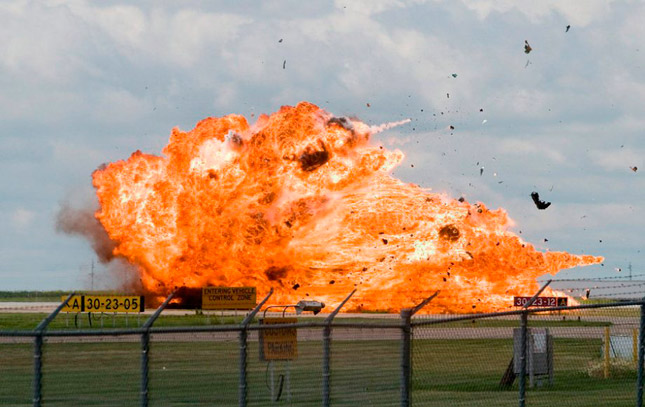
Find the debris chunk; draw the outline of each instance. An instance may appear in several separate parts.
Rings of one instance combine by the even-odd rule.
[[[444,239],[450,241],[454,241],[458,240],[460,236],[460,232],[458,228],[451,224],[450,224],[443,227],[439,230],[439,236]]]
[[[569,25],[567,25],[566,28],[565,32],[568,32],[571,26]]]
[[[296,290],[301,286],[297,283],[295,284],[291,287],[295,290]]]
[[[452,76],[454,78],[456,78],[458,75],[455,73],[453,73]]]
[[[277,42],[282,43],[283,41],[283,39],[282,38]]]
[[[330,158],[329,152],[323,142],[321,140],[320,146],[323,150],[317,150],[311,146],[309,146],[302,152],[298,158],[299,161],[303,170],[309,172],[314,170],[318,168],[327,162]]]
[[[270,281],[275,281],[283,279],[288,274],[290,267],[284,267],[270,266],[270,267],[266,269],[264,273]]]
[[[528,54],[532,51],[532,48],[529,44],[527,40],[525,40],[524,51],[527,55]]]
[[[284,60],[283,63],[283,69],[286,69],[286,60]]]
[[[539,193],[535,191],[531,193],[531,197],[536,206],[538,210],[543,210],[547,208],[551,205],[551,202],[542,201],[539,197]]]
[[[634,167],[630,166],[630,168],[633,172],[637,172],[638,168],[639,167],[633,166]]]

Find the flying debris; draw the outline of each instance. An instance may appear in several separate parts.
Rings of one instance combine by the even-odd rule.
[[[638,168],[638,167],[635,166],[631,167],[630,165],[630,169],[634,172],[637,172]]]
[[[286,69],[286,60],[284,60],[283,63],[283,69]]]
[[[527,55],[528,54],[532,51],[532,48],[529,44],[527,40],[525,40],[524,51]]]
[[[456,78],[458,75],[455,73],[453,73],[452,76],[454,78]]]
[[[568,32],[571,26],[569,25],[566,26],[566,31],[564,32]]]
[[[539,193],[535,191],[531,193],[531,197],[537,208],[537,209],[541,210],[545,210],[547,208],[551,205],[551,202],[547,202],[540,200],[539,195]]]
[[[482,166],[480,169],[480,176],[482,176],[484,171],[484,167]]]

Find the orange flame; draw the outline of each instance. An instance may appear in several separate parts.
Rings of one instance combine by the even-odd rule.
[[[136,152],[128,159],[110,164],[92,175],[101,207],[96,215],[116,245],[115,254],[138,266],[143,288],[150,295],[164,295],[179,286],[198,287],[209,285],[257,286],[259,298],[272,287],[276,290],[272,303],[293,303],[305,297],[336,305],[351,289],[359,288],[348,309],[395,310],[410,306],[440,289],[441,293],[424,311],[429,312],[455,312],[490,311],[509,307],[513,295],[529,295],[537,289],[536,277],[568,268],[602,262],[601,257],[572,255],[564,252],[539,252],[508,230],[512,222],[503,209],[489,210],[482,204],[455,200],[397,180],[388,174],[404,157],[403,153],[370,144],[370,135],[390,126],[371,127],[355,119],[338,118],[310,103],[303,102],[294,107],[286,106],[270,116],[262,115],[252,127],[241,115],[204,119],[190,133],[174,129],[162,157]]]

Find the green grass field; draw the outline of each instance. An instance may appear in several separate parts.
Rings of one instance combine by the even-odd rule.
[[[104,329],[134,327],[141,326],[150,315],[126,314],[90,314],[60,313],[47,328],[53,330],[78,329]],[[233,324],[239,323],[243,318],[242,312],[237,316],[223,316],[216,313],[204,314],[187,311],[184,315],[161,315],[154,324],[155,327],[182,326],[195,326]],[[0,330],[32,330],[48,315],[44,313],[0,313]],[[531,319],[531,326],[540,327],[597,327],[612,325],[607,321],[566,319],[560,320],[547,319],[536,316]],[[451,328],[519,327],[519,319],[477,319],[449,323]],[[338,322],[372,324],[383,323],[395,325],[401,321],[397,319],[387,318],[338,318]],[[321,318],[313,318],[305,316],[297,319],[301,322],[311,321],[316,322],[322,322]],[[445,324],[435,324],[425,326],[430,329],[447,327]]]
[[[419,334],[413,342],[412,406],[518,406],[518,380],[508,389],[501,389],[499,383],[512,357],[512,339],[477,339],[477,332],[509,332],[498,328],[519,327],[519,319],[480,319],[430,325],[414,328]],[[138,335],[118,343],[108,335],[89,342],[62,343],[58,340],[47,340],[44,348],[43,385],[44,405],[51,406],[135,406],[139,404],[141,351]],[[150,406],[225,406],[238,405],[239,349],[236,333],[212,333],[199,336],[167,334],[153,334],[150,356]],[[590,366],[601,364],[602,339],[577,337],[554,339],[555,383],[550,387],[544,379],[527,393],[527,406],[603,406],[614,407],[635,405],[636,366],[625,371],[613,372],[609,380],[588,373]],[[332,342],[331,405],[350,406],[391,406],[400,404],[400,340],[377,340],[372,336]],[[258,342],[250,341],[248,359],[248,406],[319,406],[322,402],[322,348],[320,328],[307,328],[316,333],[298,343],[298,358],[290,362],[278,361],[270,365],[259,360]],[[32,406],[33,345],[5,338],[0,343],[0,406]],[[566,327],[566,332],[575,333],[577,328],[613,326],[608,317],[623,330],[636,319],[626,322],[625,317],[635,317],[640,310],[612,308],[556,315],[530,317],[530,327]],[[184,315],[161,315],[154,326],[195,326],[239,323],[243,316],[206,315],[189,311]],[[149,315],[93,314],[91,329],[108,329],[140,326]],[[46,313],[0,313],[0,330],[32,330],[46,317]],[[71,330],[91,328],[88,314],[59,314],[49,326],[49,330]],[[381,323],[398,324],[398,318],[340,318],[341,322]],[[300,321],[322,322],[320,318],[301,317]],[[274,388],[274,403],[271,396],[272,369]]]
[[[499,382],[512,354],[511,339],[432,339],[413,341],[413,373],[412,394],[414,406],[517,406],[517,380],[509,390],[500,390]],[[49,343],[45,344],[43,390],[45,406],[93,405],[136,406],[139,401],[140,371],[140,343],[135,342],[71,343]],[[158,336],[150,346],[150,405],[179,406],[229,406],[238,404],[238,345],[236,339],[187,342],[173,341],[171,336]],[[398,341],[368,340],[364,341],[336,341],[332,343],[331,405],[359,406],[366,405],[390,406],[399,404],[400,350]],[[633,406],[635,394],[635,371],[608,379],[592,378],[584,371],[590,362],[599,360],[600,340],[590,339],[555,339],[555,383],[528,390],[527,406]],[[257,342],[250,342],[248,361],[249,405],[282,405],[317,406],[321,404],[322,384],[322,345],[319,340],[298,342],[298,359],[291,362],[274,362],[275,396],[279,391],[282,380],[281,396],[279,402],[271,403],[269,380],[271,373],[267,363],[259,361]],[[0,345],[0,405],[19,406],[31,405],[32,344],[5,344]],[[290,392],[286,382],[287,370],[290,377]]]

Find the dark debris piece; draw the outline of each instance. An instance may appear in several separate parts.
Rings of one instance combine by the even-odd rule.
[[[283,63],[283,69],[286,69],[286,60],[284,60]]]
[[[635,166],[631,167],[630,165],[630,169],[634,172],[637,172],[638,168],[638,167]]]
[[[335,284],[335,280],[330,280],[329,283],[331,285]]]
[[[439,230],[439,236],[444,239],[450,241],[454,241],[458,240],[460,236],[460,232],[458,228],[451,224],[450,224],[443,227]]]
[[[289,271],[289,267],[282,267],[272,266],[268,268],[267,268],[264,273],[270,281],[275,281],[283,279],[287,275]]]
[[[304,171],[313,171],[326,163],[330,159],[330,155],[325,145],[321,141],[321,146],[322,150],[315,150],[313,147],[309,146],[299,155],[298,160],[300,161],[301,167]]]
[[[298,283],[297,283],[295,284],[291,287],[295,290],[296,290],[301,287],[300,286]]]
[[[529,44],[527,40],[525,40],[524,51],[527,55],[528,54],[532,51],[532,48]]]
[[[537,208],[537,209],[541,210],[545,210],[547,208],[551,205],[551,202],[542,201],[539,197],[539,193],[535,191],[531,193],[531,197]]]
[[[384,238],[380,239],[382,240],[383,244],[387,245],[388,244],[388,240]]]
[[[566,28],[565,32],[568,32],[570,30],[571,26],[569,25],[567,25]]]

